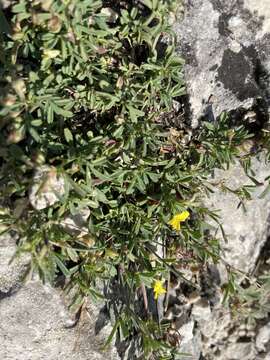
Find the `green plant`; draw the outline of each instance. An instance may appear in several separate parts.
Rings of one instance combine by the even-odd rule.
[[[237,146],[249,136],[243,128],[228,129],[225,116],[218,126],[208,123],[203,131],[188,144],[181,143],[181,133],[176,129],[172,132],[160,120],[172,107],[172,100],[184,94],[182,67],[183,61],[175,55],[174,35],[168,23],[168,14],[174,2],[151,0],[124,2],[108,8],[100,0],[55,0],[36,1],[20,0],[12,8],[12,35],[5,33],[1,51],[1,74],[0,193],[4,203],[0,214],[2,231],[15,230],[20,236],[19,252],[31,252],[31,272],[37,269],[43,281],[53,281],[61,271],[67,278],[66,290],[74,289],[74,306],[80,309],[86,296],[101,297],[96,285],[102,280],[109,284],[115,280],[124,295],[121,305],[117,310],[115,324],[108,343],[118,330],[121,339],[129,339],[132,334],[137,336],[145,358],[173,358],[174,351],[164,339],[165,330],[148,310],[146,301],[143,315],[136,310],[139,296],[138,290],[151,289],[155,280],[166,279],[171,271],[182,277],[181,266],[205,265],[209,261],[217,262],[219,258],[219,241],[206,234],[210,226],[205,219],[207,215],[218,221],[217,216],[201,205],[201,197],[208,191],[207,178],[213,168],[230,162],[238,153]],[[59,200],[38,209],[29,202],[29,191],[33,186],[33,176],[41,169],[45,172],[35,197],[43,196],[50,182],[62,178],[64,191],[57,194]],[[67,231],[63,224],[68,216],[79,214],[90,210],[85,233]],[[187,210],[192,214],[177,233],[168,223],[175,214]],[[186,259],[175,259],[175,251],[183,249],[191,255]],[[157,255],[160,247],[166,249],[165,257]]]
[[[230,307],[232,310],[232,314],[237,318],[241,320],[246,320],[248,323],[256,325],[257,320],[265,320],[268,316],[270,310],[269,303],[270,296],[269,275],[269,270],[267,273],[258,277],[253,277],[247,278],[248,284],[243,287],[242,285],[238,285],[235,289],[230,300]]]

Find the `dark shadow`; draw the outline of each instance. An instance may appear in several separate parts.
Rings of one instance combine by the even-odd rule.
[[[95,324],[95,335],[98,335],[103,328],[109,323],[109,313],[106,305],[104,305],[100,311],[98,315],[98,318]]]

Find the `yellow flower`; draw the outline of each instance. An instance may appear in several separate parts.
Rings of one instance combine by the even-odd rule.
[[[163,287],[162,282],[158,280],[156,280],[153,287],[154,291],[154,298],[157,300],[159,296],[165,293],[166,293],[166,291]]]
[[[169,223],[172,227],[174,230],[179,231],[181,227],[181,222],[183,222],[189,218],[190,217],[190,213],[188,211],[184,211],[175,215],[174,216],[169,222]]]

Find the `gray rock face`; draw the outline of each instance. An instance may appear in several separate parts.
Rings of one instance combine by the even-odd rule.
[[[202,345],[201,349],[203,357],[208,360],[238,360],[243,359],[254,360],[258,360],[258,352],[254,342],[255,332],[248,330],[245,324],[240,325],[236,319],[232,317],[230,313],[222,306],[217,306],[212,312],[207,321],[199,323],[198,327],[202,335]],[[241,340],[245,338],[245,341]]]
[[[10,262],[15,252],[16,246],[16,238],[9,235],[2,235],[0,238],[0,298],[8,295],[17,290],[20,286],[20,281],[26,271],[27,265],[29,262],[29,256],[23,256],[16,259],[11,263]]]
[[[185,74],[192,124],[195,129],[198,125],[200,117],[207,117],[209,121],[214,121],[223,111],[244,113],[259,107],[265,118],[269,117],[270,99],[270,10],[269,0],[184,0],[184,17],[174,25],[178,36],[178,50],[185,60]],[[252,190],[252,199],[245,202],[245,212],[239,204],[239,198],[229,190],[224,193],[224,187],[234,190],[240,190],[243,185],[255,185],[246,175],[238,162],[227,170],[216,170],[212,182],[219,185],[207,200],[206,205],[219,211],[220,221],[227,236],[227,242],[223,240],[222,232],[217,233],[221,240],[224,260],[235,268],[248,273],[254,271],[264,245],[269,237],[270,227],[270,193],[261,196],[270,182],[266,179],[270,174],[270,168],[262,155],[252,161],[253,176],[262,184]],[[269,359],[269,325],[248,330],[240,324],[223,308],[217,303],[213,309],[201,308],[194,304],[190,318],[196,322],[196,328],[200,335],[199,350],[206,360]],[[219,266],[221,281],[226,281],[225,274]],[[190,341],[195,342],[195,332]],[[190,347],[190,353],[195,352]]]
[[[229,345],[226,350],[224,360],[237,360],[241,359],[252,360],[256,359],[256,352],[254,348],[254,345],[250,342],[251,343],[241,342],[237,342],[239,343],[231,344]]]
[[[222,245],[225,259],[229,264],[242,271],[249,273],[253,270],[263,247],[269,235],[270,227],[270,193],[267,193],[262,199],[261,196],[268,183],[266,179],[270,174],[270,165],[265,163],[265,159],[263,153],[257,158],[253,158],[252,163],[252,168],[255,174],[255,178],[261,183],[261,186],[254,187],[251,200],[245,201],[245,212],[242,206],[239,207],[239,199],[236,195],[229,191],[224,192],[224,186],[232,190],[236,190],[245,185],[255,185],[246,175],[241,165],[237,163],[228,170],[216,170],[214,179],[211,181],[221,184],[209,198],[207,202],[211,209],[219,209],[220,221],[227,237],[227,242],[222,241]],[[222,234],[218,233],[221,240]]]
[[[205,115],[212,121],[223,111],[230,111],[240,109],[250,109],[256,102],[257,97],[263,99],[263,106],[267,107],[270,103],[269,91],[270,57],[270,37],[269,4],[268,0],[229,0],[225,1],[215,0],[185,0],[185,18],[174,25],[178,35],[179,45],[179,51],[186,60],[185,73],[192,117],[192,127],[198,127],[198,118]]]
[[[92,304],[88,306],[88,311],[83,316],[79,324],[73,328],[69,328],[71,320],[59,292],[51,287],[42,285],[39,281],[31,281],[12,296],[2,299],[0,303],[0,315],[1,319],[0,330],[1,345],[0,350],[0,358],[7,360],[54,360],[79,359],[86,360],[90,359],[97,360],[101,360],[105,358],[109,360],[114,360],[118,358],[116,352],[111,349],[103,353],[101,348],[110,332],[110,326],[105,327],[97,337],[95,333],[95,323],[98,317],[99,309]]]
[[[74,235],[80,237],[88,234],[88,230],[86,226],[86,222],[89,217],[90,213],[90,209],[88,208],[84,208],[79,212],[73,215],[72,214],[67,216],[66,217],[61,223],[61,225],[65,231],[71,235]]]
[[[0,9],[1,7],[5,9],[6,8],[12,5],[13,2],[14,4],[14,1],[8,0],[1,0],[0,3]]]
[[[97,322],[100,317],[100,310],[103,304],[95,305],[89,299],[77,325],[67,309],[62,292],[37,280],[29,282],[23,285],[21,281],[28,258],[23,259],[9,266],[9,261],[15,252],[15,240],[6,236],[0,238],[0,320],[0,359],[7,360],[102,360],[119,360],[115,347],[110,348],[106,351],[101,350],[112,329],[108,322],[97,334],[96,328]]]
[[[227,241],[224,240],[221,231],[216,234],[221,240],[223,259],[233,267],[251,275],[257,266],[258,260],[263,258],[266,254],[262,251],[264,246],[269,238],[270,228],[270,192],[265,191],[269,185],[270,165],[266,162],[265,154],[263,153],[252,159],[251,166],[253,176],[261,184],[256,187],[252,180],[246,175],[238,160],[227,170],[216,169],[213,177],[208,181],[213,184],[213,192],[205,202],[206,206],[218,211],[223,228],[226,235]],[[179,329],[182,339],[180,350],[192,354],[192,359],[198,359],[202,356],[206,360],[235,360],[246,359],[253,360],[269,358],[269,353],[270,332],[269,325],[264,326],[260,323],[255,326],[241,321],[231,315],[229,310],[221,306],[222,294],[217,286],[217,298],[214,302],[211,294],[211,306],[199,300],[192,302],[190,317],[184,325]],[[245,208],[239,206],[240,200],[232,191],[240,193],[244,185],[251,193],[251,199],[243,201]],[[219,276],[222,283],[227,282],[226,273],[223,266],[218,266]],[[211,273],[212,283],[210,280],[208,290],[214,288],[213,278]]]
[[[178,359],[185,360],[189,360],[191,355],[193,360],[200,360],[201,350],[201,338],[200,333],[195,330],[195,323],[192,319],[191,321],[187,323],[180,328],[179,332],[182,338],[181,342],[181,346],[180,349],[182,353],[187,354],[189,355],[187,356],[183,355]]]
[[[206,205],[213,209],[218,209],[221,223],[227,238],[227,243],[223,238],[221,231],[217,235],[221,240],[224,260],[236,269],[251,274],[255,269],[263,248],[269,237],[270,227],[270,193],[265,191],[265,196],[261,196],[269,184],[270,166],[265,162],[265,156],[262,152],[257,158],[253,158],[251,166],[255,178],[262,184],[253,188],[251,199],[244,201],[245,211],[242,206],[238,207],[240,199],[230,190],[239,190],[244,186],[254,186],[254,184],[237,161],[229,170],[215,170],[214,177],[209,181],[217,186],[206,201]],[[194,306],[192,313],[197,322],[197,326],[202,336],[202,345],[201,350],[206,359],[227,360],[250,359],[248,360],[267,359],[265,353],[269,351],[270,331],[269,325],[254,327],[250,325],[238,322],[224,307],[217,303],[212,309],[203,316],[204,312]],[[219,266],[220,277],[222,282],[227,280],[223,266]]]
[[[260,329],[256,338],[256,346],[259,351],[264,352],[269,348],[270,342],[270,323],[268,323]]]

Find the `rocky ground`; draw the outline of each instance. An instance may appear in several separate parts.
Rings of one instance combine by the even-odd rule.
[[[198,121],[203,115],[214,122],[224,109],[267,129],[270,103],[269,81],[270,75],[270,9],[269,0],[186,0],[184,17],[175,24],[179,42],[178,50],[186,59],[185,72],[189,100],[185,110],[195,129],[198,125]],[[16,247],[16,237],[0,237],[0,358],[14,360],[91,359],[104,359],[113,360],[119,358],[115,346],[103,352],[101,348],[112,327],[102,309],[102,304],[87,303],[80,321],[76,324],[68,310],[62,290],[42,284],[37,278],[24,284],[23,279],[29,258],[24,257],[9,264]],[[204,360],[270,360],[270,321],[267,314],[255,324],[251,325],[232,317],[228,310],[221,306],[221,286],[226,280],[224,267],[206,269],[206,273],[198,280],[201,290],[198,294],[186,294],[180,289],[172,289],[172,297],[178,297],[178,301],[172,302],[172,312],[174,305],[177,312],[177,330],[180,335],[180,349],[193,355],[182,359]],[[231,191],[224,192],[224,185],[234,190],[239,189],[242,185],[255,185],[245,174],[238,162],[228,170],[217,170],[209,182],[220,184],[211,196],[204,201],[214,209],[220,209],[221,222],[227,237],[226,243],[219,234],[222,244],[224,261],[236,269],[251,274],[268,264],[270,257],[267,250],[269,242],[270,228],[270,193],[263,198],[260,196],[268,184],[267,178],[270,174],[270,167],[265,162],[264,153],[253,159],[252,168],[259,184],[252,193],[252,199],[245,204],[245,213],[238,199]],[[103,328],[97,325],[102,320]],[[34,197],[34,189],[30,195]]]

